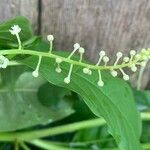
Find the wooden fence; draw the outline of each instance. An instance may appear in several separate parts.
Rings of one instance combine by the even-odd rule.
[[[130,49],[134,49],[139,50],[144,47],[150,47],[150,0],[0,0],[0,22],[1,22],[17,15],[23,15],[28,17],[31,21],[35,31],[38,34],[42,34],[44,38],[48,34],[53,34],[55,37],[55,47],[58,49],[72,49],[72,45],[76,42],[79,42],[84,48],[85,46],[87,52],[85,56],[95,63],[98,57],[98,52],[102,49],[106,50],[113,60],[113,55],[117,51],[123,51],[126,55]],[[148,82],[150,78],[150,65],[149,65],[144,75],[143,85],[144,87],[148,86]]]

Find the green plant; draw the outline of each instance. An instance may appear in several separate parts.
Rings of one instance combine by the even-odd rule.
[[[85,51],[78,43],[74,44],[74,48],[70,55],[68,52],[58,51],[54,50],[53,45],[54,36],[50,35],[47,36],[48,43],[40,37],[34,36],[29,21],[23,17],[18,17],[0,25],[0,63],[1,73],[0,116],[0,132],[1,149],[11,149],[11,145],[5,143],[14,141],[16,150],[20,147],[24,149],[35,149],[30,145],[34,145],[40,148],[56,150],[79,149],[103,149],[108,148],[112,149],[116,147],[123,150],[137,150],[150,148],[150,145],[147,140],[149,136],[141,138],[142,146],[140,143],[141,129],[141,116],[145,125],[148,131],[148,122],[150,119],[149,113],[142,112],[140,118],[140,114],[135,103],[135,99],[139,105],[143,106],[136,98],[137,94],[144,97],[143,101],[149,102],[149,92],[137,91],[124,81],[116,77],[120,70],[124,80],[129,80],[129,76],[125,73],[124,68],[128,68],[137,73],[137,66],[142,66],[142,72],[150,58],[150,49],[143,49],[137,55],[135,50],[130,50],[130,57],[124,57],[121,63],[118,63],[123,56],[121,52],[116,53],[117,58],[113,65],[108,65],[109,60],[104,51],[100,51],[97,64],[92,64],[87,61],[83,60],[83,55]],[[149,111],[149,105],[144,103],[144,111]],[[140,88],[142,73],[140,73],[140,78],[138,82]],[[73,54],[77,51],[79,52],[79,56]],[[84,130],[76,132],[75,131],[83,128]],[[106,123],[108,127],[108,132],[106,132]],[[62,137],[55,136],[62,133]],[[71,123],[74,121],[81,121],[76,123]],[[133,92],[136,93],[134,97]],[[101,118],[95,118],[96,116]],[[100,135],[94,135],[98,133]]]

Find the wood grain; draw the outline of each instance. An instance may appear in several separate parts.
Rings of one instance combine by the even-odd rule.
[[[71,50],[72,46],[75,42],[79,42],[82,46],[86,48],[86,57],[95,62],[97,61],[98,53],[101,49],[105,49],[110,56],[111,56],[111,60],[114,61],[115,54],[117,50],[123,51],[125,55],[129,55],[128,54],[129,49],[134,49],[139,50],[144,47],[150,47],[150,0],[42,0],[42,33],[45,37],[48,34],[53,34],[55,37],[55,47],[58,49],[64,49]],[[144,75],[144,79],[143,86],[146,86],[150,77],[150,68],[149,66]]]
[[[34,30],[37,31],[38,27],[38,8],[37,10],[38,6],[38,0],[0,0],[0,22],[6,21],[6,20],[16,16],[21,15],[26,16],[31,21],[33,26],[34,26]]]

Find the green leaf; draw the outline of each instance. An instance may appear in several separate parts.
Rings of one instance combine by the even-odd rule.
[[[37,93],[40,86],[44,84],[46,81],[41,78],[36,79],[32,77],[32,76],[31,72],[26,72],[20,75],[20,71],[17,71],[16,67],[9,69],[9,68],[1,72],[1,76],[0,97],[0,121],[1,119],[0,127],[0,131],[13,131],[19,129],[25,128],[41,124],[45,124],[50,123],[59,119],[61,119],[73,113],[73,111],[71,108],[66,111],[62,108],[62,109],[53,110],[49,108],[49,107],[42,104],[38,99]]]
[[[61,74],[55,72],[55,66],[56,68],[55,60],[47,58],[43,58],[42,63],[40,67],[40,74],[51,83],[55,84],[55,85],[67,88],[79,94],[94,114],[100,117],[101,115],[105,119],[109,127],[109,131],[112,135],[116,141],[120,149],[127,150],[140,150],[141,148],[139,141],[139,138],[141,134],[141,122],[140,117],[135,104],[132,92],[128,84],[118,78],[114,78],[109,74],[105,72],[102,72],[102,77],[105,83],[105,87],[98,87],[97,84],[98,75],[96,71],[93,71],[92,75],[90,76],[83,74],[81,67],[74,66],[73,71],[71,76],[71,80],[70,84],[65,84],[63,81],[66,76],[67,76],[69,68],[68,64],[64,63],[63,62],[61,66],[63,70]],[[25,64],[35,69],[38,59],[37,57],[31,57],[24,60]],[[66,54],[59,52],[58,55],[68,56],[68,53]]]
[[[19,34],[22,42],[27,40],[31,38],[33,35],[33,34],[30,22],[24,17],[20,16],[18,17],[17,17],[13,19],[8,21],[1,24],[0,25],[0,47],[8,47],[8,48],[12,47],[16,47],[17,45],[17,41],[16,36],[12,35],[11,34],[9,31],[12,26],[15,25],[19,25],[21,29],[21,32]]]
[[[134,89],[133,90],[134,96],[138,106],[139,110],[142,110],[140,111],[147,109],[149,109],[150,107],[150,91],[146,90],[148,91],[143,91],[145,90],[142,91]]]

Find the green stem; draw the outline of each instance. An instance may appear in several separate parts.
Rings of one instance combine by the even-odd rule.
[[[141,88],[142,79],[143,75],[146,65],[142,67],[141,66],[138,79],[137,84],[137,90],[140,90]],[[146,63],[147,65],[148,60]]]
[[[81,150],[83,149],[79,149],[67,147],[56,145],[55,143],[47,141],[41,140],[37,140],[39,139],[28,142],[38,147],[40,147],[44,149],[53,150],[71,150],[69,149],[74,150]]]
[[[24,142],[20,142],[20,146],[25,150],[31,150]]]
[[[14,150],[19,150],[19,143],[18,139],[16,139],[14,145]]]
[[[14,141],[16,138],[20,140],[21,141],[27,141],[40,138],[48,136],[51,136],[65,133],[74,132],[74,131],[88,128],[92,127],[101,126],[107,123],[105,121],[104,119],[98,119],[100,118],[96,119],[95,119],[84,121],[79,122],[66,125],[58,126],[59,127],[54,127],[47,129],[43,129],[35,131],[29,131],[10,133],[1,133],[0,136],[0,141]]]
[[[47,129],[42,129],[35,131],[31,131],[15,132],[4,133],[0,133],[0,141],[15,141],[15,139],[18,139],[20,141],[27,141],[31,140],[45,137],[50,136],[52,136],[65,133],[74,132],[74,131],[88,128],[100,126],[102,126],[107,123],[106,122],[104,119],[98,119],[100,118],[96,119],[95,119],[84,121],[79,122],[65,125],[60,126],[56,127],[54,127]],[[141,113],[141,117],[143,121],[150,121],[150,114],[148,113]]]
[[[13,49],[11,50],[2,50],[0,51],[0,55],[10,55],[15,54],[30,55],[36,56],[40,57],[39,56],[52,58],[54,59],[59,58],[64,62],[65,62],[75,65],[81,66],[87,68],[89,68],[95,70],[113,70],[117,69],[131,66],[136,63],[137,63],[137,60],[132,61],[128,63],[123,63],[119,65],[113,66],[115,65],[111,66],[101,66],[93,65],[85,63],[78,61],[77,61],[70,59],[59,56],[51,53],[43,52],[36,51],[30,50],[23,50]],[[149,58],[150,53],[148,56]]]

